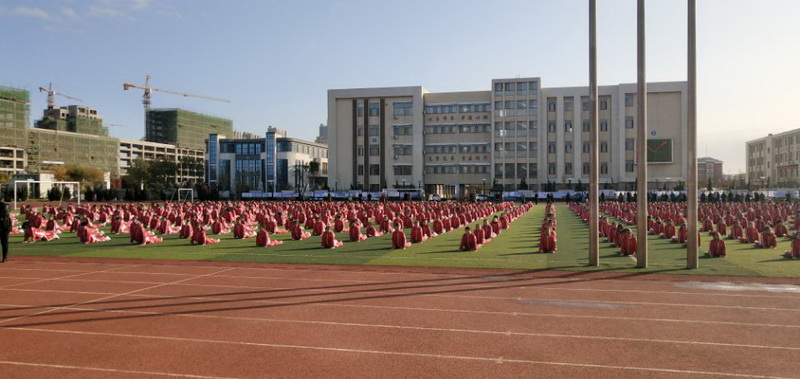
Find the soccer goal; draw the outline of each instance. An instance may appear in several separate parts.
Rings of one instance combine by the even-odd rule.
[[[81,199],[80,182],[66,181],[50,181],[28,180],[15,180],[13,183],[14,190],[13,193],[13,209],[17,209],[17,199],[18,187],[20,184],[24,184],[30,198],[30,185],[38,183],[39,184],[50,184],[52,188],[52,186],[61,185],[63,194],[63,189],[65,185],[73,185],[75,193],[77,197],[77,204],[80,205]]]
[[[183,202],[187,201],[194,202],[194,190],[191,188],[178,188],[177,191],[177,201],[179,202]]]

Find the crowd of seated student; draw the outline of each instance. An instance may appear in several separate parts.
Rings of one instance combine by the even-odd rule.
[[[548,202],[545,208],[545,216],[540,228],[539,249],[539,253],[556,253],[557,249],[557,233],[556,229],[557,225],[555,207],[552,202]]]

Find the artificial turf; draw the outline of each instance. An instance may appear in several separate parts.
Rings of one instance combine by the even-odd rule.
[[[130,246],[128,235],[111,235],[111,241],[88,245],[80,244],[74,233],[63,232],[58,240],[28,244],[21,243],[21,234],[11,237],[11,256],[49,256],[135,258],[178,260],[200,260],[275,263],[414,266],[472,268],[588,270],[603,270],[629,272],[654,272],[715,275],[800,277],[800,260],[786,260],[779,255],[789,248],[789,239],[779,239],[778,249],[757,249],[750,245],[728,240],[728,256],[724,258],[711,258],[701,257],[699,270],[686,270],[686,248],[655,237],[649,237],[649,269],[636,269],[633,258],[618,256],[618,249],[601,239],[600,264],[598,268],[588,266],[588,227],[563,204],[556,205],[558,241],[558,251],[554,254],[542,254],[537,252],[539,233],[545,207],[540,204],[511,224],[510,228],[476,252],[460,252],[458,248],[463,229],[454,230],[403,250],[391,249],[391,236],[388,234],[358,242],[347,242],[347,233],[337,234],[337,239],[344,241],[344,246],[333,250],[319,248],[320,237],[315,236],[303,241],[291,241],[288,234],[274,234],[271,238],[285,241],[282,245],[265,248],[257,248],[253,239],[236,240],[230,235],[214,236],[222,239],[219,244],[204,246],[194,246],[174,235],[167,236],[162,243],[140,246]],[[701,252],[707,251],[710,237],[703,233]]]

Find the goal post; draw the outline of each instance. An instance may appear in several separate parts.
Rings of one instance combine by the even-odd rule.
[[[186,201],[188,198],[190,202],[194,202],[194,189],[192,188],[178,188],[177,191],[177,201],[180,202]]]
[[[64,188],[64,185],[75,185],[75,192],[77,199],[77,204],[80,205],[81,201],[81,193],[80,182],[68,181],[52,181],[30,180],[15,180],[13,183],[13,209],[17,209],[17,192],[19,184],[25,184],[25,185],[30,197],[30,184],[50,184],[51,186],[60,185]]]

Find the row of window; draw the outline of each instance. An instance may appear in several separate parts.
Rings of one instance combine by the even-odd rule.
[[[496,101],[494,103],[494,110],[511,110],[515,109],[522,110],[532,110],[531,114],[535,114],[538,109],[538,100],[533,99],[529,100],[518,100]]]
[[[553,97],[547,97],[547,108],[548,112],[557,112],[557,98]],[[609,96],[600,97],[598,105],[600,111],[608,110],[610,98]],[[564,97],[564,112],[571,112],[573,109],[573,97]],[[589,97],[584,95],[581,99],[581,111],[588,112],[589,110]],[[626,106],[628,106],[628,98],[626,95]]]
[[[425,154],[453,154],[460,153],[464,154],[481,153],[487,153],[489,148],[489,144],[471,145],[461,145],[460,147],[457,145],[429,145],[425,146],[424,151]]]
[[[534,81],[526,82],[500,82],[494,84],[494,90],[495,94],[510,94],[512,95],[516,93],[521,95],[526,94],[538,94],[538,82]]]
[[[467,113],[481,113],[490,112],[490,103],[481,103],[477,104],[453,104],[431,105],[425,105],[425,114],[444,114]]]
[[[474,165],[468,166],[446,165],[432,165],[428,166],[425,166],[424,174],[485,174],[489,172],[489,165],[479,165],[481,166]]]
[[[425,134],[444,134],[467,133],[486,133],[490,132],[490,124],[467,124],[463,125],[433,125],[425,126],[424,131]]]

